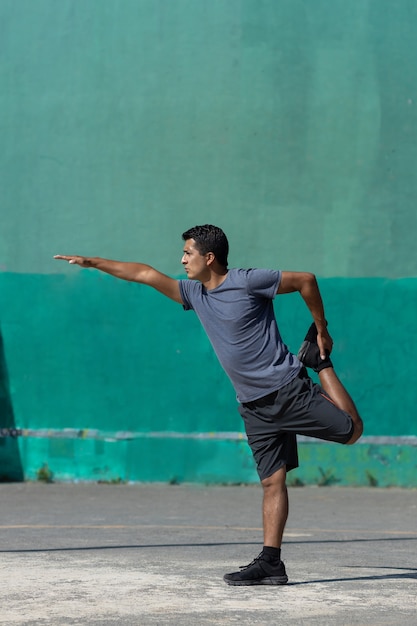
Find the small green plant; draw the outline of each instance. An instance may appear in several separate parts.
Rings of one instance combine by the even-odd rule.
[[[317,483],[318,486],[328,486],[336,483],[340,481],[334,474],[332,470],[330,469],[326,471],[325,471],[320,467],[319,466],[319,471],[321,475]]]
[[[109,484],[113,485],[120,484],[125,484],[126,482],[125,480],[120,477],[116,477],[118,478],[106,479],[100,479],[97,481],[99,485],[100,484]]]
[[[366,475],[368,482],[369,486],[373,487],[377,487],[378,485],[378,481],[377,479],[370,471],[366,470]]]
[[[50,469],[46,463],[44,463],[37,471],[36,475],[38,481],[46,483],[52,483],[53,481],[53,473]]]

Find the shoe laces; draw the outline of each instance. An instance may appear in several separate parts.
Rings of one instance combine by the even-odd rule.
[[[241,570],[245,570],[256,564],[259,561],[263,559],[263,552],[261,552],[258,556],[253,559],[248,565],[245,565],[239,566]]]

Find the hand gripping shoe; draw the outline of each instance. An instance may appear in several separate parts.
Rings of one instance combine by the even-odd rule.
[[[311,368],[317,373],[326,368],[334,366],[329,356],[330,352],[326,349],[326,358],[322,360],[317,342],[317,329],[315,323],[313,322],[308,330],[304,340],[297,355],[298,359],[307,367]]]

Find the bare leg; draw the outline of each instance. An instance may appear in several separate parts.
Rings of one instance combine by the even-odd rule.
[[[283,534],[288,515],[288,496],[286,484],[286,467],[284,466],[278,470],[271,476],[261,481],[263,489],[263,518],[264,540],[264,545],[272,547],[281,548]]]
[[[286,485],[286,466],[278,470],[271,476],[261,481],[263,489],[263,508],[264,548],[259,556],[246,567],[241,568],[239,572],[225,574],[224,579],[227,584],[236,585],[271,584],[280,585],[288,583],[285,566],[280,557],[280,551],[283,534],[288,515],[288,497]]]
[[[361,418],[352,399],[334,371],[333,367],[327,367],[319,372],[320,384],[333,401],[337,407],[348,413],[352,418],[354,425],[354,429],[352,437],[347,443],[348,446],[354,443],[359,439],[363,432],[363,423]]]

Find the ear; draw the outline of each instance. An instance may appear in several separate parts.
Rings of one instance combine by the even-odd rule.
[[[206,255],[206,262],[207,266],[210,266],[215,260],[215,256],[213,252],[208,252]]]

